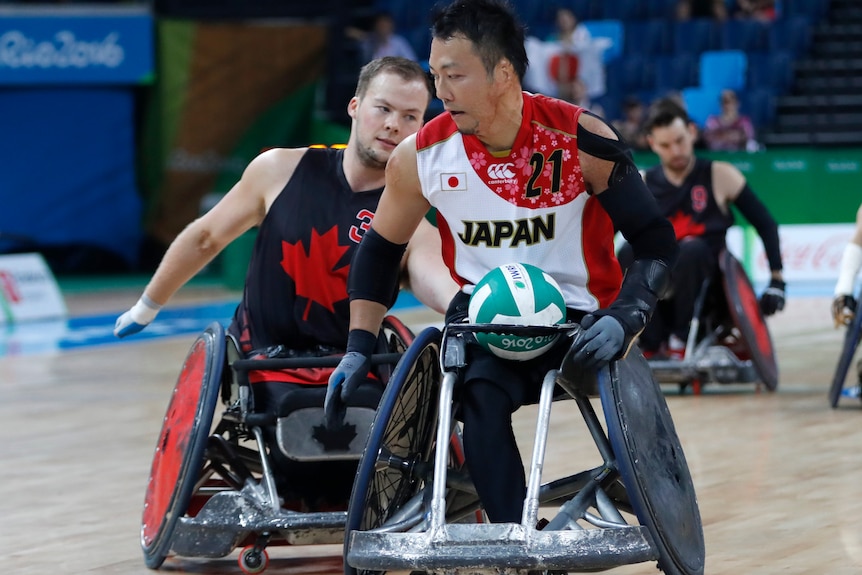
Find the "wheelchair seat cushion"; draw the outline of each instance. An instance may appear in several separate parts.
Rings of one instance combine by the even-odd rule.
[[[294,461],[359,460],[382,394],[383,386],[373,380],[369,380],[358,387],[348,402],[343,428],[332,430],[325,427],[323,404],[326,392],[325,386],[311,387],[294,386],[282,395],[276,408],[277,419],[275,437],[280,452],[286,457]]]

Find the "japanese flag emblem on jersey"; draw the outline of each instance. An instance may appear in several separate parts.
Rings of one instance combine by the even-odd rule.
[[[441,191],[467,191],[466,173],[445,173],[441,173]]]

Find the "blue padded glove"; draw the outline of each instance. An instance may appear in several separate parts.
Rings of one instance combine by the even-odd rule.
[[[377,336],[363,330],[351,330],[348,337],[347,351],[330,377],[324,404],[325,423],[327,428],[333,429],[339,427],[343,422],[346,411],[346,404],[354,390],[368,377],[368,373],[371,366],[371,356],[377,342]]]
[[[154,320],[162,306],[156,303],[144,294],[132,308],[118,317],[115,323],[115,327],[113,332],[116,337],[121,338],[140,332],[142,330]]]
[[[571,347],[573,353],[572,360],[585,368],[601,368],[620,355],[625,344],[625,331],[620,321],[610,315],[597,316],[590,314],[583,318],[580,324],[582,329],[574,338]]]
[[[762,313],[766,316],[770,316],[779,311],[783,310],[785,305],[785,292],[786,284],[783,280],[771,279],[768,287],[761,296],[759,302]]]

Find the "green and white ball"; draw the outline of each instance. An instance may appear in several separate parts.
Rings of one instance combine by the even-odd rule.
[[[518,325],[552,325],[562,323],[566,320],[566,309],[564,297],[559,286],[551,276],[535,266],[521,263],[513,263],[503,265],[488,272],[476,285],[469,301],[468,316],[471,323]],[[481,345],[499,357],[512,360],[527,360],[537,357],[549,349],[560,335],[523,336],[506,334],[476,333],[476,338]]]

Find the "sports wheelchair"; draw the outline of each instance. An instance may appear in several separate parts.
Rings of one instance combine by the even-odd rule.
[[[345,575],[356,575],[406,569],[414,573],[523,573],[545,571],[598,571],[626,564],[654,561],[669,575],[703,574],[705,554],[701,521],[691,476],[665,400],[643,357],[637,351],[597,372],[580,370],[567,355],[559,369],[552,369],[545,375],[539,400],[534,447],[521,523],[481,523],[481,504],[462,460],[450,449],[439,449],[459,426],[453,419],[453,393],[467,363],[466,336],[479,331],[523,335],[578,334],[578,324],[547,327],[453,324],[441,331],[431,326],[420,333],[403,356],[384,393],[358,468],[349,505],[345,543]],[[562,398],[575,399],[603,463],[599,465],[543,484],[542,477],[552,403]],[[539,507],[558,506],[557,515],[541,528],[537,523]],[[599,396],[606,424],[604,429],[590,399]]]
[[[683,359],[650,359],[649,364],[656,379],[662,383],[677,383],[682,393],[690,384],[695,394],[699,394],[706,383],[761,383],[771,392],[778,387],[778,369],[772,340],[755,292],[742,265],[729,251],[723,250],[718,259],[720,273],[704,283],[696,300]]]
[[[357,464],[384,387],[400,357],[415,336],[395,317],[385,318],[372,364],[379,382],[360,385],[347,405],[344,426],[335,430],[326,429],[322,415],[326,386],[295,386],[273,406],[255,406],[248,374],[253,371],[336,366],[341,356],[243,359],[235,342],[217,321],[209,325],[190,347],[170,400],[153,458],[142,517],[141,542],[146,566],[157,570],[169,554],[189,557],[220,558],[243,546],[238,561],[243,573],[261,573],[268,565],[267,545],[340,544],[343,540],[347,505]],[[323,491],[323,501],[313,499],[310,493]]]
[[[857,296],[857,304],[853,320],[847,329],[839,358],[830,388],[829,397],[831,408],[837,408],[841,397],[862,397],[860,390],[862,386],[862,359],[857,364],[857,380],[855,385],[846,386],[848,373],[862,334],[862,292]]]

